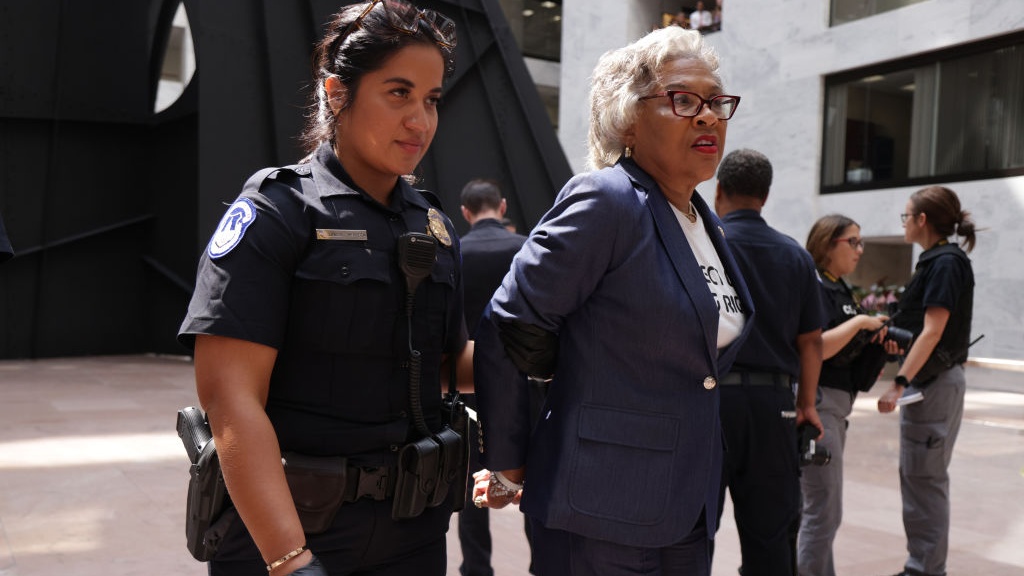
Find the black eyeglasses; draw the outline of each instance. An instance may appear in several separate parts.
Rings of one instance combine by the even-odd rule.
[[[735,112],[741,98],[737,96],[727,95],[718,95],[706,100],[696,93],[685,91],[668,91],[639,98],[643,100],[664,97],[668,98],[671,104],[673,112],[676,116],[688,118],[698,116],[705,104],[718,119],[727,120],[731,118]]]
[[[361,26],[362,21],[374,8],[377,4],[381,4],[386,15],[389,26],[397,31],[410,35],[415,35],[418,31],[421,20],[426,25],[437,44],[449,52],[446,56],[446,60],[451,60],[449,56],[456,46],[456,27],[454,21],[439,13],[428,9],[422,10],[410,4],[397,0],[372,0],[359,16],[351,23],[346,31],[339,38],[346,38],[352,31]]]
[[[900,216],[901,223],[905,224],[907,220],[918,215],[915,213],[901,213]]]
[[[864,248],[864,242],[862,238],[858,237],[849,237],[845,238],[841,238],[833,239],[833,242],[837,243],[842,242],[846,242],[851,248],[855,250],[859,248]]]

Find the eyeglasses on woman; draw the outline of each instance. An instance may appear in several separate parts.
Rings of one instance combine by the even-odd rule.
[[[699,115],[705,104],[719,120],[728,120],[733,116],[742,97],[730,95],[719,95],[706,99],[695,93],[687,91],[678,91],[672,90],[642,97],[639,100],[646,100],[656,98],[665,97],[669,99],[674,114],[679,117],[690,118]]]
[[[859,248],[864,249],[864,242],[862,238],[858,237],[847,237],[845,238],[838,238],[833,240],[834,243],[845,242],[853,249],[855,250]]]

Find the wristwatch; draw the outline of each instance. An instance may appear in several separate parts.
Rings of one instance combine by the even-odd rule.
[[[895,384],[905,388],[909,386],[909,381],[905,376],[901,375],[897,375],[894,379]]]

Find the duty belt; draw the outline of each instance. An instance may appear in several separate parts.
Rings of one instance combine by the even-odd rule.
[[[757,372],[735,371],[728,374],[719,380],[720,384],[725,385],[768,386],[776,386],[788,389],[791,384],[789,375],[769,372]]]
[[[303,530],[310,534],[319,534],[329,529],[339,509],[344,505],[365,498],[381,501],[390,498],[394,495],[398,476],[396,467],[369,467],[349,466],[345,457],[314,457],[287,452],[283,457],[285,475]]]
[[[346,484],[343,491],[343,502],[353,502],[362,498],[369,498],[375,500],[384,500],[393,496],[397,477],[397,467],[378,467],[374,468],[364,467],[350,467],[346,471]]]
[[[378,500],[384,500],[393,496],[397,482],[397,466],[376,467],[351,465],[345,457],[317,457],[285,452],[283,456],[285,474],[296,503],[304,503],[313,508],[319,508],[332,501],[337,504],[354,502],[363,498]]]

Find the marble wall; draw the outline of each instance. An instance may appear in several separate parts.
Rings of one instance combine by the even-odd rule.
[[[574,172],[584,171],[586,165],[590,76],[600,56],[607,51],[627,44],[641,37],[661,21],[660,0],[564,0],[561,61],[561,79],[559,105],[559,138]]]
[[[792,0],[782,5],[755,0],[729,0],[725,9],[722,31],[707,36],[722,56],[721,72],[728,92],[744,98],[729,127],[726,151],[744,147],[759,149],[772,159],[776,176],[764,215],[771,224],[802,242],[812,222],[821,215],[838,211],[857,220],[868,243],[898,242],[903,237],[899,216],[913,187],[823,195],[818,194],[821,164],[824,75],[1001,35],[1024,29],[1024,12],[1017,3],[994,0],[931,0],[834,27],[828,27],[828,2],[821,0]],[[982,230],[972,257],[977,281],[973,335],[987,335],[972,351],[972,357],[1024,360],[1024,267],[1019,265],[1024,247],[1024,177],[950,183]],[[585,168],[589,75],[601,53],[639,38],[660,18],[659,0],[565,0],[563,6],[563,35],[559,124],[561,143],[577,173]],[[885,262],[883,268],[911,270],[919,250],[915,248],[905,262]],[[697,190],[708,200],[713,198],[713,180],[700,185]],[[862,275],[869,278],[873,271],[861,270]]]

